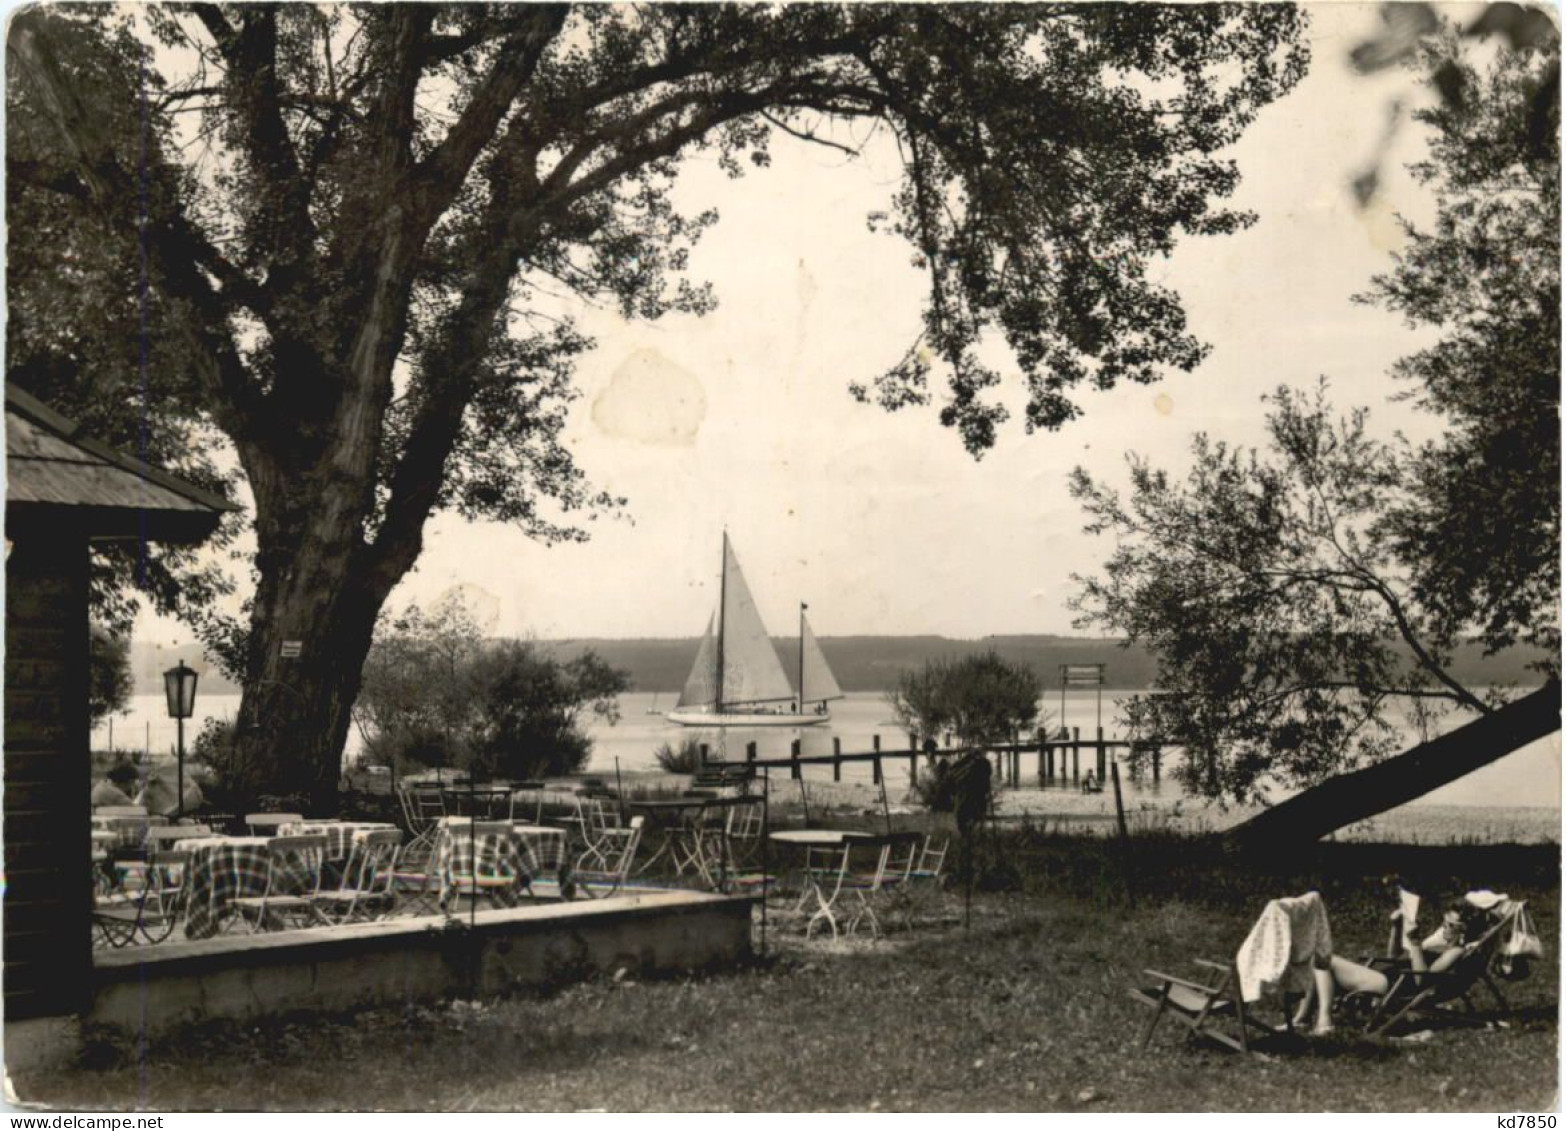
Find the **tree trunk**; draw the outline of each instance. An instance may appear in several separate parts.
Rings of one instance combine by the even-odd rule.
[[[303,490],[286,506],[275,497],[257,491],[258,582],[251,619],[242,699],[235,730],[238,761],[249,789],[262,793],[305,795],[312,815],[332,815],[336,812],[341,759],[377,615],[389,588],[369,585],[364,578],[362,516],[339,509],[330,519],[321,501],[322,492]]]
[[[1384,762],[1335,777],[1273,807],[1229,831],[1227,839],[1242,846],[1269,849],[1308,844],[1340,828],[1407,803],[1560,729],[1561,684],[1553,679],[1543,687],[1506,706]]]

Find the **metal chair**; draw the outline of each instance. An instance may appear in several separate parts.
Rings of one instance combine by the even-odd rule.
[[[639,815],[632,818],[626,828],[605,829],[602,840],[594,855],[606,865],[599,869],[584,868],[581,863],[589,857],[585,852],[571,875],[577,891],[589,898],[599,898],[613,895],[626,884],[640,843],[645,818]]]
[[[368,920],[385,918],[392,912],[396,900],[397,858],[402,835],[398,829],[364,831],[355,838],[343,875],[341,887],[317,893],[315,902],[323,918],[332,923],[352,922],[357,918]]]
[[[310,925],[323,921],[316,903],[320,888],[327,843],[323,836],[272,837],[268,845],[268,861],[265,891],[261,896],[237,897],[231,903],[239,921],[254,931],[285,929],[291,920],[297,924]]]

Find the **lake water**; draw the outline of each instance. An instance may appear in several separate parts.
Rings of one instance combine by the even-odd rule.
[[[800,738],[804,755],[831,754],[834,737],[841,739],[844,752],[867,751],[878,734],[887,753],[907,752],[909,739],[891,722],[891,710],[880,692],[857,692],[832,705],[832,721],[815,727],[700,730],[683,727],[647,710],[671,710],[675,695],[642,693],[621,695],[621,719],[613,726],[594,721],[590,728],[595,744],[588,771],[606,776],[613,774],[617,763],[622,771],[656,770],[654,751],[666,742],[677,746],[687,735],[708,743],[713,757],[744,759],[746,743],[756,741],[759,757],[787,757],[793,738]],[[1559,808],[1561,783],[1560,743],[1558,734],[1532,744],[1430,794],[1412,804],[1501,808]],[[171,756],[175,743],[175,722],[167,717],[163,695],[134,696],[129,712],[112,720],[114,744],[124,749],[145,749]],[[198,716],[186,723],[187,750],[207,717],[232,719],[240,703],[237,694],[198,697]],[[1078,691],[1067,696],[1063,722],[1091,736],[1095,725],[1095,703],[1092,691]],[[1169,800],[1181,794],[1166,774],[1161,786],[1126,780],[1128,801]],[[906,788],[909,761],[905,757],[885,762],[888,789]],[[842,767],[844,782],[870,782],[870,763],[848,763]],[[1105,731],[1113,735],[1118,693],[1105,692],[1102,707]],[[1062,724],[1058,691],[1044,700],[1052,728]],[[110,723],[106,723],[93,734],[94,749],[108,747]],[[1023,782],[1035,781],[1036,760],[1023,758]],[[831,767],[805,767],[808,777],[831,777]],[[356,732],[350,732],[347,755],[352,758],[361,744]],[[1444,722],[1449,726],[1459,725],[1464,717],[1453,713]]]

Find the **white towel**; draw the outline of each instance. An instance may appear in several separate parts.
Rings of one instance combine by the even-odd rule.
[[[1332,953],[1332,940],[1326,909],[1319,893],[1313,891],[1301,896],[1270,901],[1235,957],[1242,997],[1247,1002],[1257,1001],[1266,990],[1275,988],[1302,993],[1311,990],[1313,966],[1329,966]]]

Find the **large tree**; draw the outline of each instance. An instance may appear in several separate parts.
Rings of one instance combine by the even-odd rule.
[[[1225,152],[1261,108],[1294,86],[1306,63],[1301,14],[1287,5],[386,5],[332,6],[183,4],[137,10],[158,41],[139,54],[132,127],[94,113],[85,90],[97,77],[71,54],[84,22],[123,19],[119,11],[31,8],[10,25],[11,113],[29,144],[10,149],[12,191],[38,195],[66,223],[92,216],[138,254],[134,280],[189,367],[181,402],[231,441],[254,504],[256,593],[243,652],[239,740],[321,798],[331,789],[377,612],[419,555],[425,521],[437,509],[514,522],[544,539],[571,534],[556,514],[594,503],[559,439],[574,357],[588,347],[550,292],[607,298],[635,317],[710,307],[709,294],[680,276],[690,244],[715,217],[680,215],[669,194],[682,157],[708,150],[733,174],[764,164],[774,132],[852,149],[856,120],[895,138],[906,172],[889,214],[930,276],[922,339],[859,392],[889,407],[925,402],[937,366],[949,386],[940,415],[977,454],[1005,415],[990,390],[1001,377],[979,358],[986,331],[1007,341],[1027,388],[1027,427],[1055,428],[1079,412],[1070,392],[1194,367],[1205,351],[1187,332],[1179,298],[1149,279],[1147,265],[1184,235],[1232,232],[1250,217],[1218,206],[1239,178]]]

